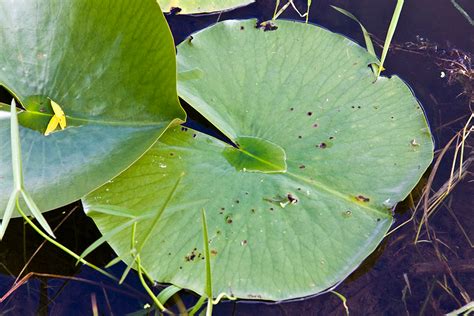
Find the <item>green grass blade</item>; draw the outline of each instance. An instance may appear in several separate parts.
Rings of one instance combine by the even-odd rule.
[[[56,238],[51,228],[44,217],[36,204],[27,191],[26,191],[22,189],[21,192],[22,196],[26,203],[30,211],[30,212],[40,225],[48,234],[54,238]]]
[[[276,3],[273,15],[272,20],[275,20],[276,18],[276,14],[277,14],[280,3],[280,0],[276,0]]]
[[[361,28],[366,46],[367,50],[370,54],[376,58],[377,58],[373,44],[372,40],[371,39],[370,34],[359,20],[351,13],[344,9],[331,5],[332,8],[345,15],[353,20],[358,23]],[[373,71],[374,75],[378,75],[378,65],[374,64],[370,64]]]
[[[460,12],[460,14],[464,16],[469,23],[473,26],[474,26],[474,21],[470,16],[455,0],[451,0],[451,2],[456,9]]]
[[[142,285],[145,289],[146,291],[152,299],[156,306],[162,311],[166,311],[166,309],[160,301],[157,296],[155,296],[153,292],[147,284],[144,278],[143,277],[142,268],[139,254],[137,254],[135,258],[135,261],[137,266],[138,274],[140,281]]]
[[[308,23],[310,10],[312,2],[312,0],[307,0],[307,7],[306,18],[305,22]]]
[[[193,316],[199,311],[206,300],[208,298],[205,296],[201,296],[197,303],[194,306],[190,312],[189,311],[189,316]]]
[[[1,224],[0,225],[0,240],[2,240],[5,233],[10,220],[14,211],[16,202],[19,196],[20,191],[14,191],[10,196],[9,200],[8,201],[7,206],[4,212]]]
[[[175,193],[184,174],[181,174],[166,199],[164,204],[163,205],[158,211],[153,219],[153,221],[144,235],[143,239],[137,247],[137,252],[140,253],[140,252],[150,237],[152,232],[155,228],[164,211],[173,197]]]
[[[206,214],[204,208],[201,211],[202,226],[203,238],[203,242],[205,254],[206,279],[206,286],[205,291],[208,298],[208,303],[207,307],[206,314],[208,316],[212,315],[212,305],[213,307],[212,301],[213,297],[212,284],[212,280],[211,267],[210,258],[209,243],[207,223]]]
[[[123,224],[118,226],[114,229],[108,232],[98,239],[83,251],[80,256],[81,259],[86,257],[89,254],[95,250],[101,245],[109,240],[115,235],[119,233],[129,227],[134,223],[136,222],[136,219],[131,219],[133,220],[128,221]],[[79,263],[79,259],[77,263],[75,264]]]
[[[389,48],[392,39],[396,29],[401,12],[403,7],[404,1],[405,0],[397,0],[397,4],[394,11],[388,30],[383,49],[381,57],[381,62],[378,70],[377,77],[378,78],[379,77],[381,72],[384,70],[383,65],[385,61]]]
[[[85,212],[89,215],[94,213],[98,213],[120,217],[130,218],[132,219],[136,218],[132,211],[126,208],[116,206],[106,205],[93,205],[93,210]]]
[[[167,304],[166,303],[170,298],[181,290],[181,288],[174,285],[170,285],[161,291],[158,296],[158,300],[163,304]]]
[[[119,256],[117,256],[117,257],[113,259],[108,263],[105,266],[105,268],[108,268],[115,265],[116,264],[124,260]]]
[[[16,104],[14,98],[11,103],[10,110],[11,116],[10,120],[11,134],[11,147],[12,157],[13,179],[14,185],[16,191],[20,191],[23,186],[22,168],[21,155],[21,146],[19,134],[19,126],[18,121]]]

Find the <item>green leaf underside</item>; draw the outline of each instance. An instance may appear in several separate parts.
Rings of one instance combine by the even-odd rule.
[[[184,119],[184,113],[178,104],[175,84],[176,70],[173,43],[168,27],[159,7],[154,0],[131,3],[125,0],[113,1],[95,1],[89,0],[48,2],[31,0],[19,1],[10,0],[0,3],[0,15],[2,22],[0,29],[0,85],[4,86],[16,96],[26,110],[19,114],[25,187],[43,212],[64,205],[80,198],[118,174],[134,162],[150,147],[169,124],[176,118]],[[5,208],[7,193],[11,190],[12,182],[9,120],[7,115],[0,115],[0,215]],[[46,137],[43,134],[53,113],[50,103],[50,99],[58,103],[65,112],[68,125],[64,131],[58,131]],[[0,111],[9,110],[1,106]]]
[[[236,141],[238,148],[230,147],[226,148],[223,152],[223,155],[231,165],[233,165],[238,171],[257,172],[264,172],[268,173],[277,172],[285,172],[287,168],[285,159],[286,157],[284,150],[279,146],[265,140],[253,137],[239,137]]]
[[[164,12],[169,12],[173,8],[180,8],[179,14],[207,13],[231,9],[249,4],[255,2],[254,0],[157,0]]]
[[[198,79],[179,82],[178,90],[181,96],[235,143],[243,146],[241,151],[214,138],[189,129],[172,128],[144,156],[116,179],[86,197],[84,206],[104,234],[127,219],[94,212],[94,205],[120,207],[138,216],[158,212],[179,176],[184,173],[178,187],[141,253],[142,265],[157,280],[204,293],[205,280],[200,213],[202,207],[206,210],[211,253],[213,294],[224,292],[243,298],[279,300],[305,296],[323,291],[344,279],[375,249],[392,223],[390,208],[408,195],[432,160],[433,144],[423,112],[410,90],[398,77],[380,79],[373,85],[373,76],[368,65],[375,60],[362,48],[345,38],[315,26],[276,20],[278,30],[269,32],[255,28],[256,20],[222,22],[195,34],[191,43],[185,42],[178,46],[178,63],[181,73],[199,68],[202,74]],[[256,163],[244,153],[245,147],[259,143],[272,145],[258,149],[256,157],[282,167],[279,172],[266,172],[260,163],[254,172],[243,171],[242,161],[246,166]],[[130,252],[130,230],[125,230],[109,241],[119,256]],[[137,239],[143,238],[150,225],[149,220],[138,222]],[[241,139],[253,139],[247,143]]]

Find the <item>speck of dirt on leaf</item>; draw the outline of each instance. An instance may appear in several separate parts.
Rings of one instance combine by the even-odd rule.
[[[240,26],[240,30],[244,30],[246,28],[244,26]]]
[[[194,248],[191,252],[191,253],[185,256],[185,260],[188,262],[193,261],[197,256],[198,258],[202,255],[199,253],[198,253],[196,248]]]
[[[175,15],[181,12],[183,10],[179,7],[171,7],[169,13],[171,15]]]
[[[299,202],[297,201],[299,201],[297,197],[290,193],[288,193],[287,196],[287,198],[290,203],[291,204],[295,204]]]
[[[299,134],[298,139],[302,139],[302,136],[300,135]]]
[[[256,28],[260,28],[261,29],[265,32],[270,31],[274,31],[278,29],[278,25],[277,27],[272,21],[267,21],[265,22],[259,23],[257,22]]]
[[[321,143],[316,147],[322,148],[320,149],[324,149],[327,148],[327,144],[323,142]]]
[[[299,169],[305,169],[305,165],[301,165],[300,164]]]
[[[254,209],[253,207],[251,210],[252,213],[255,213],[256,211],[255,207]]]
[[[242,240],[241,242],[241,246],[246,246],[248,243],[248,241],[246,240]]]
[[[291,106],[290,111],[294,111],[294,108],[292,107]]]
[[[229,214],[227,217],[226,215],[225,221],[226,219],[226,223],[231,224],[233,221],[231,216]]]
[[[312,126],[314,127],[312,128],[318,128],[319,125],[316,123],[315,122]]]
[[[356,195],[356,200],[358,200],[360,202],[365,202],[365,203],[370,201],[370,199],[362,195],[358,195],[357,197]]]
[[[185,132],[189,129],[185,127],[181,127],[181,131],[183,131]]]
[[[307,112],[307,113],[308,116],[312,116],[313,113],[311,112]]]
[[[210,251],[211,255],[215,255],[213,256],[217,255],[218,251],[217,253],[217,250],[213,249],[211,250]]]
[[[272,207],[270,207],[269,210],[272,211],[275,209]]]

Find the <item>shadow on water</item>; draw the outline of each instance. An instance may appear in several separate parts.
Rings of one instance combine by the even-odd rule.
[[[352,315],[387,315],[412,314],[437,315],[461,307],[474,295],[474,251],[468,240],[474,240],[473,230],[472,201],[474,195],[472,171],[459,184],[429,221],[430,237],[423,229],[420,243],[414,243],[417,226],[412,221],[391,234],[359,268],[336,289],[348,299],[349,308]],[[394,47],[389,53],[386,64],[386,75],[396,74],[409,84],[425,109],[438,149],[443,147],[464,125],[471,113],[472,91],[472,79],[452,76],[451,69],[461,62],[472,73],[470,59],[474,46],[473,27],[447,0],[406,1],[394,39]],[[14,291],[0,306],[0,314],[80,315],[91,314],[91,302],[95,299],[102,314],[120,315],[140,310],[149,300],[136,275],[132,272],[122,286],[86,267],[76,266],[74,259],[46,243],[33,258],[23,274],[34,271],[28,282]],[[364,43],[358,25],[330,8],[330,4],[342,7],[356,15],[376,39],[383,39],[396,1],[354,0],[313,1],[310,21]],[[341,315],[345,313],[341,300],[330,292],[319,296],[288,302],[271,303],[248,301],[222,303],[215,308],[215,315]],[[12,221],[6,236],[0,245],[0,296],[8,292],[15,278],[43,241],[17,218]],[[59,241],[79,253],[101,236],[94,224],[83,212],[79,202],[45,214],[53,228],[67,218],[58,228]],[[221,20],[239,18],[271,19],[274,8],[274,0],[258,0],[253,4],[225,13],[196,16],[167,16],[176,42],[181,42],[192,33]],[[219,137],[219,132],[213,129],[197,112],[189,110],[189,126]],[[114,256],[113,251],[105,244],[87,258],[94,263],[105,266]],[[440,163],[432,188],[437,189],[449,179],[452,159]],[[408,199],[397,206],[395,227],[411,217],[412,200]],[[469,0],[457,0],[467,13],[474,15],[474,3]],[[190,293],[184,293],[181,297],[188,306],[197,299]],[[302,19],[290,8],[281,17],[290,19]],[[124,268],[122,263],[111,268],[114,275],[120,275]],[[414,192],[414,202],[426,183],[425,178]],[[10,103],[8,92],[0,90],[1,101]],[[304,12],[306,0],[298,0],[295,4]],[[471,147],[467,144],[465,155],[472,157]],[[376,44],[376,49],[380,56],[381,46]]]

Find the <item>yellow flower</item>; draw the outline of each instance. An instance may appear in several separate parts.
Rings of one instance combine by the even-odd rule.
[[[47,136],[54,131],[55,131],[58,125],[60,126],[62,130],[66,127],[67,124],[65,115],[62,109],[57,103],[52,100],[49,101],[51,101],[51,105],[54,112],[53,116],[49,122],[45,132],[44,135]]]

